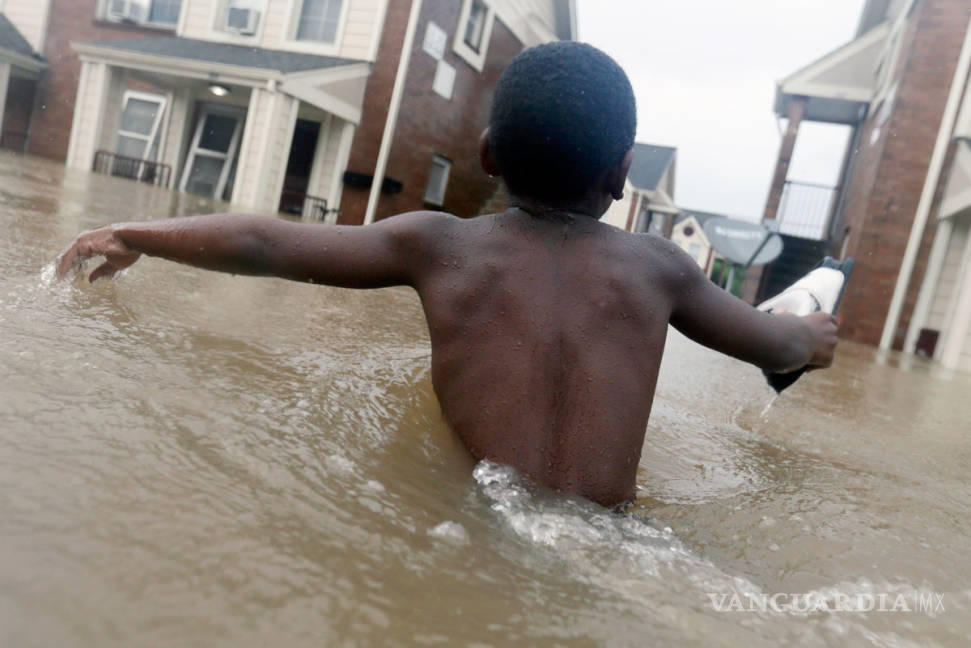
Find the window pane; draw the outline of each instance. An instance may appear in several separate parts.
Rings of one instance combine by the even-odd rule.
[[[151,10],[149,16],[149,21],[151,22],[174,25],[178,22],[181,3],[182,0],[152,0]]]
[[[297,40],[310,40],[331,43],[335,42],[342,4],[342,0],[304,0],[297,31]]]
[[[116,152],[124,156],[140,159],[144,158],[147,140],[124,136],[119,136],[117,148]]]
[[[236,127],[238,119],[221,115],[210,114],[206,116],[206,120],[200,137],[199,148],[205,149],[222,153],[228,153]]]
[[[150,135],[160,106],[159,102],[130,98],[127,102],[122,116],[120,130],[141,134],[146,136]]]
[[[432,162],[424,200],[429,203],[436,205],[441,205],[444,201],[444,197],[451,163],[447,160],[439,156],[435,156]]]
[[[186,188],[189,193],[212,197],[214,196],[225,161],[197,154],[194,158]]]
[[[466,44],[478,53],[481,48],[487,8],[485,4],[479,0],[473,0],[470,10],[464,40]]]

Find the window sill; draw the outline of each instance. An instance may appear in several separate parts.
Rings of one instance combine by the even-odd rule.
[[[176,25],[163,25],[147,23],[131,23],[111,21],[101,18],[96,18],[93,22],[95,26],[102,28],[107,28],[140,33],[174,33],[176,30]]]

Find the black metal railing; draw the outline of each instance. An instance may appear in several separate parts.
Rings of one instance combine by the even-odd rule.
[[[826,239],[834,202],[838,192],[838,188],[820,184],[794,181],[786,181],[780,203],[778,217],[780,234],[815,240],[822,240]]]
[[[327,199],[289,190],[284,190],[281,195],[280,212],[300,217],[306,220],[319,221],[324,221],[329,214],[340,214],[339,209],[329,208]]]
[[[100,150],[95,153],[93,168],[95,172],[134,180],[167,188],[171,178],[171,169],[170,165],[122,155],[104,150]]]

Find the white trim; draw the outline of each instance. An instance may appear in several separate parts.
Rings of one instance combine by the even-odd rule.
[[[168,76],[178,76],[252,87],[262,87],[271,79],[279,80],[284,77],[278,71],[231,65],[173,57],[152,55],[110,48],[104,48],[76,42],[73,47],[80,55],[81,60],[97,63],[107,63],[113,66],[146,71]]]
[[[971,20],[969,18],[961,51],[951,84],[948,98],[942,118],[931,160],[896,283],[879,344],[880,350],[887,350],[891,347],[899,322],[923,235],[951,138],[971,64]]]
[[[936,295],[941,274],[945,261],[953,229],[953,219],[940,220],[929,255],[927,268],[905,339],[903,351],[907,353],[914,353],[920,333],[927,323]]]
[[[467,25],[470,15],[473,0],[464,0],[453,42],[453,51],[476,70],[481,73],[483,69],[487,55],[496,13],[493,3],[485,0],[480,0],[486,7],[486,15],[481,38],[479,53],[467,45],[464,40]]]
[[[390,103],[371,186],[364,221],[365,226],[373,222],[385,176],[387,163],[393,139],[404,91],[406,79],[423,0],[413,0],[395,78]]]
[[[280,90],[294,97],[355,124],[359,124],[362,117],[362,110],[321,90],[292,82],[286,82],[280,85]]]
[[[280,42],[280,49],[329,56],[338,56],[342,45],[349,7],[354,0],[341,0],[341,12],[336,29],[334,43],[328,43],[323,41],[301,40],[297,39],[299,24],[305,0],[289,0],[287,17],[284,23],[284,31],[281,35]]]
[[[331,209],[338,210],[342,196],[343,182],[343,175],[348,163],[356,126],[350,122],[345,122],[341,133],[339,146],[334,165],[331,189],[328,198],[328,204]],[[334,211],[327,214],[326,220],[327,224],[336,224],[339,215]]]
[[[375,17],[376,22],[372,34],[372,41],[369,47],[368,56],[367,60],[374,63],[377,59],[379,48],[385,25],[389,0],[379,0],[378,10]]]
[[[261,209],[267,193],[267,176],[270,156],[268,154],[271,132],[276,122],[280,94],[274,89],[260,91],[268,95],[267,99],[269,103],[263,118],[264,122],[259,144],[260,158],[256,179],[256,184],[253,201],[253,205]]]
[[[425,203],[440,207],[444,205],[445,197],[452,167],[452,161],[442,155],[434,154],[431,163],[429,171],[429,177],[423,197]],[[431,171],[437,166],[441,167],[443,170],[440,186],[436,187],[432,187],[431,182]]]
[[[18,53],[7,49],[0,48],[0,62],[7,63],[14,67],[27,73],[25,76],[29,78],[39,78],[41,74],[46,68],[46,64],[42,61]],[[14,74],[15,70],[11,69],[12,76],[19,76]]]

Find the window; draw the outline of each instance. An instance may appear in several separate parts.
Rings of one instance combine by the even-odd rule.
[[[157,153],[159,129],[165,106],[165,96],[131,91],[127,91],[124,96],[116,149],[117,154],[137,159],[154,159]]]
[[[108,21],[116,22],[174,28],[178,21],[181,8],[182,0],[104,0],[102,11],[102,17]]]
[[[451,162],[447,159],[438,155],[434,155],[430,171],[428,183],[424,198],[424,202],[441,207],[444,203],[444,198],[449,176],[451,166]]]
[[[296,40],[330,43],[336,42],[343,0],[303,0],[296,32]]]
[[[471,48],[474,52],[479,53],[482,45],[484,31],[487,14],[487,6],[480,0],[472,0],[465,26],[464,43]]]
[[[485,0],[464,0],[455,36],[453,50],[480,73],[483,69],[495,16],[495,12]]]

